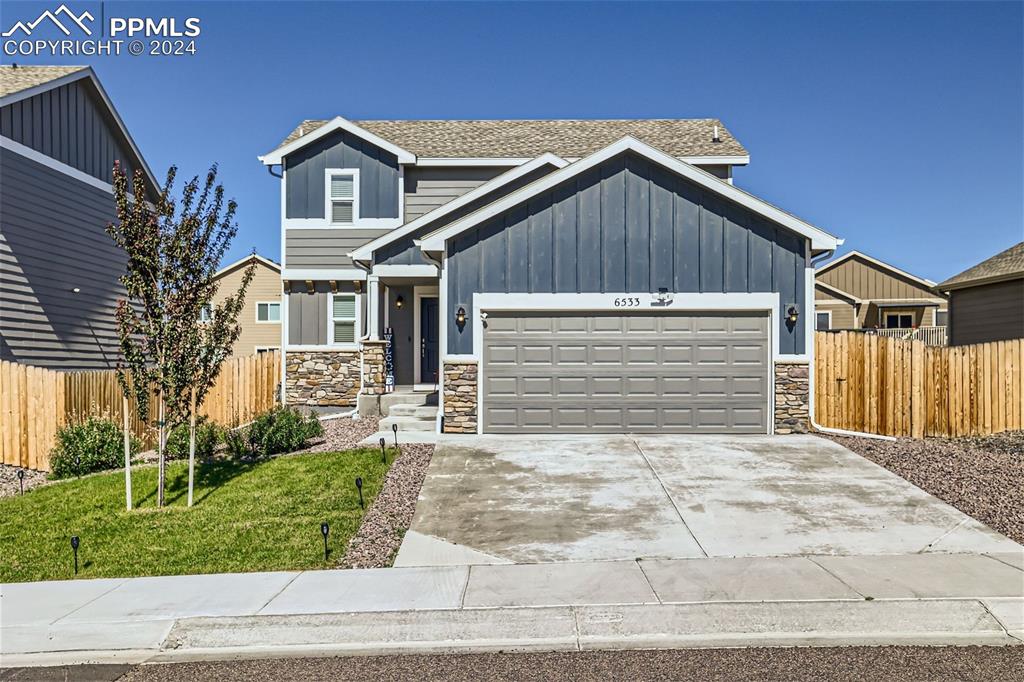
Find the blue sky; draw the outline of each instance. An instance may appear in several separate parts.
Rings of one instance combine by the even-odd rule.
[[[938,281],[1024,238],[1024,15],[1021,3],[588,4],[208,2],[105,2],[105,16],[197,16],[203,21],[195,57],[109,56],[17,60],[23,63],[84,63],[93,65],[158,178],[172,162],[190,176],[218,161],[228,192],[238,200],[240,232],[230,256],[241,256],[253,248],[275,260],[279,255],[279,188],[255,157],[273,148],[303,118],[624,118],[719,117],[751,152],[752,164],[736,171],[736,184],[846,239],[846,249],[857,249]],[[0,22],[5,26],[60,3],[5,2]],[[99,13],[100,3],[67,1],[72,10]]]

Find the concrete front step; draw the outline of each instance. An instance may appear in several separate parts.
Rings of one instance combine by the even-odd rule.
[[[419,392],[406,390],[387,393],[379,396],[379,404],[381,415],[388,416],[392,407],[399,405],[425,406],[429,405],[438,406],[438,400],[437,392],[427,392],[423,391]]]
[[[393,417],[413,417],[434,420],[438,412],[438,407],[429,405],[419,405],[401,404],[399,405],[394,405],[390,407],[388,416]]]
[[[424,419],[408,416],[390,416],[381,420],[379,424],[379,428],[384,431],[391,431],[394,424],[397,425],[400,433],[403,431],[431,431],[435,430],[435,420],[432,418],[428,419]]]

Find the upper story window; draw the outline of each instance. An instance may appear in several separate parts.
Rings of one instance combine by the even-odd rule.
[[[352,225],[359,220],[359,169],[327,169],[326,174],[326,188],[325,195],[327,199],[326,214],[331,225]]]
[[[266,322],[280,322],[280,302],[257,302],[256,321],[261,323]]]

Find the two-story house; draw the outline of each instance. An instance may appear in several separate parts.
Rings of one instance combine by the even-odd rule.
[[[283,393],[289,405],[359,405],[361,410],[377,410],[391,389],[438,393],[436,428],[447,433],[650,432],[767,433],[802,429],[807,415],[808,368],[814,324],[814,260],[831,254],[842,240],[734,186],[732,169],[750,162],[747,151],[718,120],[517,120],[351,121],[305,121],[261,161],[281,178]]]
[[[140,152],[92,69],[78,66],[11,66],[0,66],[0,359],[65,370],[106,369],[116,367],[120,354],[114,311],[124,292],[119,280],[125,269],[126,257],[104,230],[115,215],[111,172],[116,160],[129,175],[140,169],[154,197],[158,187]]]

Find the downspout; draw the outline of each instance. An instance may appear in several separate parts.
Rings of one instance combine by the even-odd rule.
[[[824,433],[833,435],[874,439],[889,441],[897,441],[894,437],[827,427],[822,426],[815,421],[815,391],[816,373],[814,367],[815,354],[811,353],[812,362],[808,372],[809,382],[809,394],[808,398],[809,408],[809,423],[814,430]],[[816,259],[812,259],[810,263],[812,268],[819,262],[831,257],[834,253],[834,249],[823,254]],[[814,295],[813,288],[810,295]]]

